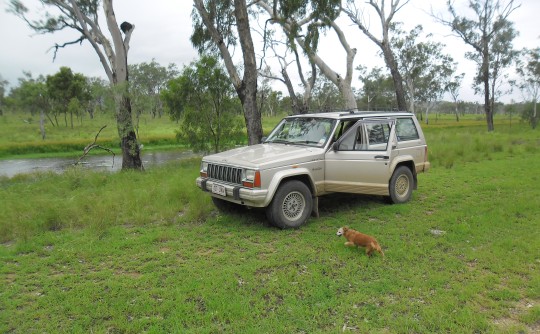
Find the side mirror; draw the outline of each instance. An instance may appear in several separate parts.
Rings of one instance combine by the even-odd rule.
[[[267,139],[267,137],[265,136],[261,138],[261,143],[265,143]]]
[[[334,142],[332,146],[333,151],[339,151],[339,142]]]

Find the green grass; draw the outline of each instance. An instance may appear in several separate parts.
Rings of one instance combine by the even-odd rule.
[[[100,134],[97,143],[119,153],[119,142],[116,125],[116,121],[113,115],[103,114],[96,114],[94,119],[85,118],[82,122],[75,123],[73,128],[64,126],[63,119],[59,120],[61,125],[53,127],[48,120],[45,124],[46,140],[42,139],[40,129],[39,116],[31,117],[25,114],[6,114],[0,117],[0,159],[23,157],[70,156],[76,156],[81,155],[85,146],[92,143],[96,135],[103,125],[107,126]],[[171,122],[168,116],[154,119],[144,114],[139,121],[138,136],[139,141],[144,145],[144,150],[162,150],[172,148],[187,148],[187,143],[177,142],[176,133],[180,127],[177,123]],[[263,132],[268,134],[283,116],[263,117]],[[103,150],[95,149],[91,154],[104,154]]]
[[[540,211],[538,207],[539,190],[540,136],[524,126],[501,127],[491,135],[473,125],[454,127],[426,125],[433,170],[419,177],[419,187],[410,203],[393,206],[374,196],[331,195],[320,199],[320,219],[311,219],[301,229],[284,231],[269,227],[261,210],[251,210],[229,215],[217,213],[208,197],[194,186],[199,161],[190,160],[138,173],[92,173],[74,169],[65,174],[37,174],[0,179],[0,302],[0,332],[67,332],[290,333],[534,333],[540,331]],[[387,256],[367,258],[362,251],[344,246],[344,239],[335,236],[337,228],[344,224],[377,237]]]
[[[2,134],[0,138],[0,158],[14,158],[22,156],[29,157],[58,156],[72,156],[81,155],[85,146],[92,143],[99,130],[106,125],[105,129],[100,133],[97,143],[102,146],[119,151],[119,140],[114,116],[105,114],[97,114],[94,119],[85,118],[82,123],[75,123],[73,128],[64,126],[63,120],[58,127],[53,127],[49,122],[45,123],[46,139],[42,140],[39,123],[39,118],[33,118],[26,115],[8,114],[0,117],[0,130]],[[138,137],[140,142],[145,145],[145,149],[151,149],[157,147],[161,149],[173,146],[177,148],[185,145],[177,142],[175,134],[178,125],[170,121],[167,116],[160,118],[152,119],[145,115],[139,122]],[[104,151],[95,150],[91,153],[104,153]]]

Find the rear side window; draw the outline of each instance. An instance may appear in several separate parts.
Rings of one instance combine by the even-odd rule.
[[[419,139],[418,131],[412,118],[398,118],[396,125],[396,133],[398,141],[404,141],[415,140]]]

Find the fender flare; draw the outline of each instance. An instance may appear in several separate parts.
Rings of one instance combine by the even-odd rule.
[[[285,179],[297,177],[307,177],[309,180],[308,188],[309,187],[313,197],[315,196],[314,189],[316,189],[312,177],[307,168],[296,168],[292,169],[289,169],[277,172],[272,179],[268,187],[268,192],[265,199],[263,207],[267,207],[273,199],[276,192],[279,187]]]
[[[413,157],[410,155],[404,155],[402,156],[396,157],[392,162],[390,168],[391,172],[390,177],[388,182],[390,183],[390,180],[395,170],[399,164],[403,164],[404,163],[407,165],[412,165],[411,168],[411,172],[413,176],[413,182],[414,180],[413,189],[417,189],[417,175],[416,168]]]

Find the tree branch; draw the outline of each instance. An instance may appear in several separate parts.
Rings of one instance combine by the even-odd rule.
[[[58,50],[67,46],[77,44],[82,44],[82,43],[86,38],[84,35],[82,36],[76,40],[70,42],[66,42],[62,44],[61,45],[56,43],[55,46],[51,47],[49,50],[53,49],[54,48],[53,62],[55,61],[57,54]]]
[[[92,149],[97,148],[107,151],[113,155],[113,162],[112,167],[114,167],[114,163],[115,153],[111,150],[110,149],[96,144],[98,138],[101,132],[108,125],[104,125],[98,132],[95,137],[93,143],[90,144],[85,147],[83,151],[83,154],[78,160],[75,164],[76,165],[80,164],[82,159],[89,153]]]

